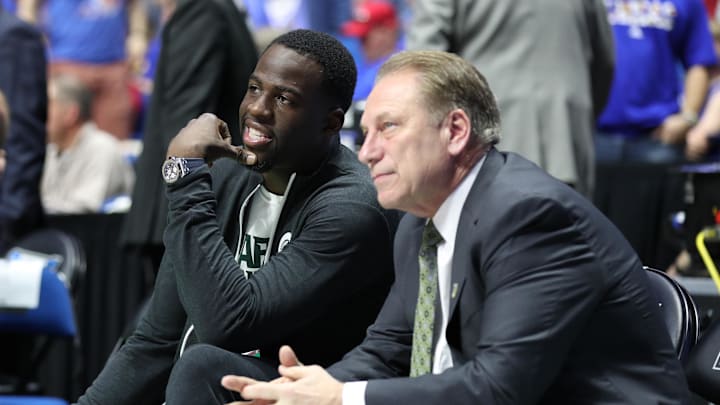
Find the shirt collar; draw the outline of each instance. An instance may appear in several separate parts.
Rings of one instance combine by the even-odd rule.
[[[486,153],[473,167],[461,182],[444,201],[432,219],[435,226],[438,231],[443,238],[444,242],[454,246],[455,241],[455,237],[463,207],[472,186],[486,158]]]

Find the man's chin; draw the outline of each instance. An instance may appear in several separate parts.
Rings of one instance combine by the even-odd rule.
[[[395,199],[379,194],[378,197],[378,201],[381,206],[386,209],[396,209],[397,207],[397,202]]]
[[[250,169],[257,172],[262,173],[269,171],[272,167],[274,163],[270,160],[263,160],[250,167]]]

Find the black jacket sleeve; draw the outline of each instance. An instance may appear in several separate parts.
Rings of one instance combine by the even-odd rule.
[[[249,279],[245,277],[223,237],[216,212],[217,204],[210,171],[203,167],[167,188],[170,214],[164,239],[166,250],[148,310],[133,335],[111,359],[93,385],[80,400],[80,404],[157,404],[161,402],[166,383],[187,322],[192,323],[197,340],[233,351],[240,352],[287,342],[302,328],[345,301],[349,295],[356,295],[389,278],[389,269],[384,258],[389,258],[392,233],[383,211],[377,205],[367,203],[375,198],[357,187],[325,185],[302,205],[302,220],[289,243]],[[373,256],[372,246],[384,246],[377,253]],[[237,212],[232,213],[230,221],[238,221]],[[373,266],[373,260],[382,260],[382,264]],[[222,223],[226,228],[238,225]]]
[[[352,187],[325,185],[303,206],[302,223],[286,246],[250,278],[246,279],[220,232],[216,217],[216,203],[208,170],[187,177],[184,186],[168,188],[170,212],[165,238],[166,252],[176,276],[181,301],[200,341],[240,352],[288,341],[293,334],[345,300],[350,295],[360,292],[381,278],[388,279],[383,273],[389,271],[386,265],[371,265],[374,246],[389,246],[392,234],[382,210],[357,195],[359,189]],[[379,256],[390,249],[376,248]]]
[[[139,178],[136,190],[150,183],[162,183],[159,170],[168,141],[191,119],[203,112],[216,110],[222,83],[214,78],[220,76],[226,64],[226,51],[218,44],[224,44],[224,25],[220,9],[210,2],[181,2],[164,29],[160,66],[156,80],[163,81],[155,86],[164,90],[152,96],[160,101],[153,100],[149,118],[153,124],[148,133],[146,156],[141,157],[138,171],[153,175]],[[163,402],[165,388],[186,319],[177,295],[176,280],[168,260],[163,258],[147,313],[140,321],[136,330],[118,352],[113,354],[101,373],[79,400],[79,404],[148,404],[157,405]],[[140,220],[125,219],[146,232],[152,221],[166,222],[163,214],[158,218],[147,218],[143,214],[154,215],[148,204],[136,204],[146,211],[132,217],[144,217]],[[164,184],[156,197],[145,187],[146,193],[138,193],[137,198],[164,204]]]
[[[118,351],[112,355],[100,374],[82,397],[78,400],[78,404],[139,404],[158,405],[163,402],[165,388],[170,372],[186,318],[178,299],[175,278],[167,261],[163,260],[157,278],[147,311],[141,319],[135,331]]]

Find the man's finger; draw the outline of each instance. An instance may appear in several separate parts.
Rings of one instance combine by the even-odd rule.
[[[307,366],[309,367],[302,366],[288,367],[280,365],[278,369],[281,376],[288,378],[294,381],[296,381],[307,376],[313,372],[313,370],[317,366]]]
[[[253,153],[247,151],[240,147],[233,147],[236,153],[236,158],[239,163],[247,165],[252,165],[256,164],[257,158]]]
[[[214,114],[213,113],[205,112],[200,115],[199,118],[213,120],[218,120],[219,118]]]
[[[227,389],[238,392],[242,391],[243,388],[248,385],[257,384],[259,381],[246,377],[231,375],[225,375],[221,380],[221,385]]]
[[[295,366],[304,366],[298,359],[292,348],[289,346],[285,345],[280,348],[279,354],[280,364],[290,367]]]
[[[288,383],[293,381],[288,378],[284,377],[280,376],[282,377],[279,377],[270,381],[270,383],[275,384]]]
[[[246,385],[241,392],[242,397],[246,399],[257,400],[261,400],[278,401],[281,392],[287,384],[258,383],[256,384]]]
[[[218,131],[222,139],[229,139],[232,137],[231,136],[227,123],[222,120],[218,119]]]
[[[231,375],[227,375],[221,379],[221,383],[226,389],[240,393],[241,393],[243,388],[247,386],[260,383],[259,381],[250,378]],[[235,401],[225,405],[266,405],[272,402],[260,399],[255,400],[245,401]],[[242,397],[246,399],[251,399],[249,398]],[[282,376],[277,379],[283,378]]]

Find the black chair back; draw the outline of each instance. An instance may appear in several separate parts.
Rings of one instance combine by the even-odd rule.
[[[36,381],[44,361],[56,357],[61,358],[66,362],[64,371],[75,378],[76,371],[75,364],[81,365],[81,344],[79,334],[75,335],[72,341],[65,341],[68,352],[63,352],[60,346],[57,352],[52,350],[55,342],[54,337],[40,334],[15,334],[6,336],[0,336],[0,341],[9,346],[4,348],[0,347],[0,357],[4,361],[9,360],[12,365],[7,368],[15,371],[10,375],[0,374],[0,394],[38,394],[43,389]],[[71,299],[75,301],[86,271],[86,260],[85,251],[79,240],[75,237],[58,229],[47,228],[34,231],[19,240],[14,247],[43,254],[60,256],[62,261],[57,269],[58,276],[63,280],[69,291]],[[12,350],[14,353],[7,353],[2,350]],[[73,358],[68,358],[68,353]]]
[[[651,286],[663,315],[670,336],[678,357],[683,362],[687,359],[688,355],[698,340],[699,328],[699,321],[696,307],[689,293],[679,283],[662,271],[648,267],[645,267]]]
[[[77,238],[58,229],[47,228],[32,232],[19,240],[15,245],[16,247],[50,255],[58,255],[62,257],[62,262],[58,270],[58,272],[63,274],[65,279],[68,284],[72,297],[75,297],[80,284],[84,278],[86,270],[86,260],[84,250],[81,244]]]
[[[691,391],[699,395],[708,401],[715,403],[720,403],[720,320],[715,319],[703,333],[697,345],[693,348],[685,365],[686,377]]]

